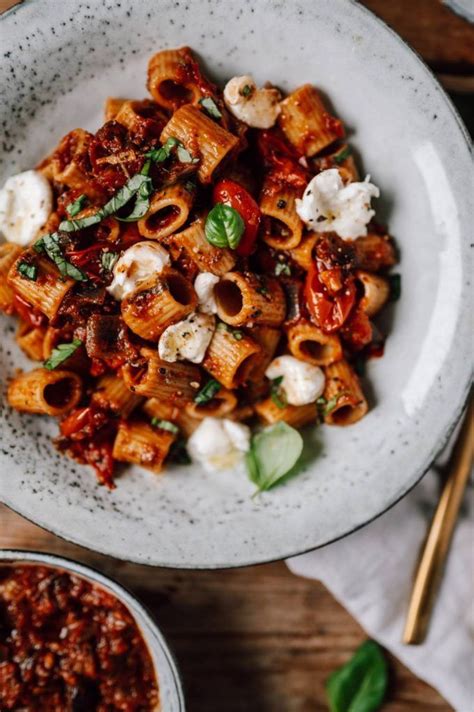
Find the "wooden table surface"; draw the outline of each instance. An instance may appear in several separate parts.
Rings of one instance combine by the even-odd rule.
[[[283,562],[222,572],[195,572],[155,569],[125,563],[84,550],[49,534],[0,505],[0,547],[34,549],[68,556],[93,565],[130,587],[152,610],[177,657],[184,681],[189,712],[313,712],[327,709],[323,684],[330,672],[345,662],[367,635],[319,582],[305,580],[292,575]],[[465,92],[474,87],[474,27],[455,15],[436,0],[365,0],[364,4],[381,16],[419,51],[448,88]],[[391,656],[389,697],[383,709],[389,712],[446,712],[451,709],[437,692],[416,678]],[[12,0],[0,0],[0,12],[12,4]]]

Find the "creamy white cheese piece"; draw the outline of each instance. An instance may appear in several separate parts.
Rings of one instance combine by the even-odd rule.
[[[250,447],[250,429],[246,426],[228,419],[220,419],[206,416],[187,442],[187,449],[192,460],[201,464],[210,471],[217,471],[232,467],[240,461],[243,455]]]
[[[215,330],[215,318],[211,314],[193,313],[185,319],[167,327],[161,336],[158,345],[158,352],[161,359],[170,362],[174,362],[178,360],[187,360],[193,363],[201,363],[204,357]]]
[[[364,182],[354,182],[344,185],[338,169],[333,168],[323,171],[314,177],[307,186],[301,199],[296,199],[296,210],[299,216],[308,227],[315,232],[325,232],[334,231],[343,239],[353,239],[367,234],[367,225],[375,213],[371,206],[371,197],[379,197],[380,191],[375,185],[369,182],[370,176],[366,178]]]
[[[29,170],[8,178],[4,186],[0,191],[0,231],[8,241],[13,242],[22,246],[26,246],[36,237],[39,230],[46,222],[52,210],[52,190],[49,182],[41,172]]]
[[[198,307],[201,312],[209,314],[217,314],[217,304],[214,295],[214,287],[219,281],[219,277],[209,272],[204,272],[199,274],[194,281],[194,288],[198,298],[199,305]]]
[[[226,85],[224,89],[224,100],[227,107],[234,116],[249,126],[262,129],[268,129],[274,125],[281,110],[279,103],[280,95],[276,88],[266,88],[258,89],[250,74],[232,78]]]
[[[161,273],[164,267],[170,263],[170,257],[167,251],[159,244],[149,241],[141,241],[126,249],[113,267],[113,280],[107,289],[114,298],[120,301],[136,290],[139,284],[154,275]]]
[[[280,387],[284,390],[288,403],[295,406],[308,404],[314,402],[322,395],[325,384],[325,375],[321,368],[300,360],[290,355],[284,355],[274,359],[267,368],[265,375],[271,380],[282,377]]]

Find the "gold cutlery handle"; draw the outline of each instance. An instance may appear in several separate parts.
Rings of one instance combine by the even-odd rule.
[[[474,416],[473,400],[468,406],[464,421],[447,466],[448,477],[445,483],[429,530],[416,573],[403,636],[403,644],[418,644],[423,642],[426,634],[435,598],[441,579],[464,492],[469,476],[474,454]]]

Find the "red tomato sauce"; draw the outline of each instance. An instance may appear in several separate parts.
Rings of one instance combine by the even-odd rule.
[[[102,588],[78,576],[50,567],[27,564],[0,567],[0,709],[30,712],[150,712],[157,709],[159,696],[157,681],[149,651],[131,614],[119,600]]]

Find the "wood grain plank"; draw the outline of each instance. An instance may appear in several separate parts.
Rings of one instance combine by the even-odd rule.
[[[175,652],[183,675],[190,712],[313,712],[327,709],[323,685],[330,672],[344,663],[366,636],[361,628],[333,598],[320,582],[307,580],[293,576],[283,562],[248,568],[216,572],[167,570],[129,564],[91,552],[68,543],[41,529],[0,505],[0,548],[19,548],[46,551],[70,557],[95,566],[132,589],[150,608]],[[436,692],[414,676],[395,659],[390,658],[391,684],[389,700],[383,709],[389,712],[447,712],[451,709]]]

